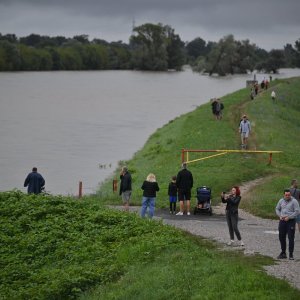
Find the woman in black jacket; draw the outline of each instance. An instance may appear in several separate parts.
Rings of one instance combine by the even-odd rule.
[[[234,243],[234,234],[235,234],[239,242],[239,246],[244,246],[238,227],[238,207],[241,199],[239,187],[236,186],[231,189],[231,194],[227,195],[223,192],[221,195],[221,199],[223,203],[227,203],[226,208],[226,218],[229,230],[230,237],[230,241],[227,245],[233,245]]]
[[[148,207],[149,207],[148,217],[151,218],[154,216],[155,204],[156,196],[156,192],[159,191],[159,187],[157,181],[156,183],[156,178],[154,174],[150,173],[147,177],[147,178],[143,183],[142,187],[141,188],[143,191],[142,205],[141,212],[141,217],[144,218]]]

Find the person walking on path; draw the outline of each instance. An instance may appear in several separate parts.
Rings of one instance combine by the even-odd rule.
[[[230,237],[230,241],[227,245],[234,245],[234,234],[235,234],[239,242],[239,246],[244,246],[238,227],[238,208],[241,198],[240,191],[239,187],[236,186],[231,189],[231,193],[230,194],[226,196],[227,195],[223,192],[221,195],[221,201],[226,204],[226,218],[229,230]]]
[[[291,186],[290,190],[292,197],[294,197],[298,202],[300,207],[300,189],[298,189],[298,181],[295,179],[294,178],[291,182]],[[299,213],[296,219],[296,224],[297,222],[299,233],[300,231],[300,215]]]
[[[212,110],[214,117],[215,115],[216,120],[221,120],[222,118],[222,111],[224,108],[224,106],[220,99],[215,98],[211,100]]]
[[[176,176],[172,176],[172,178],[171,182],[170,182],[168,187],[168,191],[170,206],[170,214],[175,214],[176,212],[177,193],[176,178]]]
[[[27,190],[28,194],[37,194],[41,193],[43,186],[44,188],[45,182],[45,181],[43,177],[40,173],[37,172],[37,168],[35,167],[33,167],[32,172],[28,174],[26,178],[24,183],[24,187],[26,187],[28,186]]]
[[[246,115],[243,115],[241,122],[240,120],[239,131],[241,135],[242,149],[247,149],[248,139],[249,136],[251,131],[251,124],[249,120],[248,120]]]
[[[159,187],[157,181],[156,183],[156,178],[154,174],[150,173],[147,177],[145,181],[143,183],[141,188],[143,191],[142,203],[141,212],[141,217],[144,218],[148,207],[149,209],[148,215],[150,219],[153,218],[154,214],[155,207],[156,193],[157,192],[159,191]]]
[[[271,92],[271,98],[273,101],[274,102],[276,98],[276,94],[274,90]]]
[[[124,207],[124,210],[127,211],[129,210],[129,206],[132,190],[132,180],[131,175],[128,171],[127,167],[125,166],[123,166],[120,173],[120,178],[121,182],[120,185],[120,189],[119,194],[121,195]]]
[[[275,209],[276,213],[279,218],[279,228],[278,226],[279,234],[279,239],[281,246],[281,252],[277,258],[279,259],[283,259],[287,258],[286,251],[286,236],[288,236],[289,244],[289,259],[294,260],[293,254],[294,250],[294,243],[295,231],[296,219],[299,213],[299,204],[297,200],[293,198],[289,189],[284,189],[284,197],[280,199]]]
[[[182,170],[178,172],[176,181],[176,185],[178,189],[178,196],[180,203],[180,211],[175,215],[183,215],[184,213],[184,202],[186,202],[186,211],[187,215],[190,215],[190,208],[191,190],[193,186],[193,177],[192,173],[188,170],[187,169],[187,164],[184,162],[182,165]]]

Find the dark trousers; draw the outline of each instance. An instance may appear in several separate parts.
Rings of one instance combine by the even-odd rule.
[[[238,240],[241,240],[241,236],[239,231],[238,228],[238,213],[232,213],[228,210],[226,210],[226,218],[229,230],[230,238],[232,240],[234,240],[234,233],[235,233]]]
[[[293,219],[286,221],[280,220],[279,225],[279,229],[278,227],[279,233],[279,238],[281,246],[281,249],[283,253],[286,253],[286,236],[288,236],[289,244],[289,253],[292,254],[293,254],[294,250],[294,246],[295,228],[295,223],[296,225],[295,219]]]
[[[176,210],[176,202],[170,202],[170,211],[175,212]]]

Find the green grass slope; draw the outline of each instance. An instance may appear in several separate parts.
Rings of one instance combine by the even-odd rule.
[[[222,100],[225,106],[223,118],[220,122],[213,119],[210,103],[203,105],[194,110],[171,121],[151,135],[143,148],[136,153],[131,160],[119,163],[128,165],[133,178],[133,204],[140,205],[142,192],[140,188],[143,181],[150,172],[154,173],[161,188],[157,197],[157,206],[166,208],[168,204],[167,187],[172,175],[176,175],[180,168],[181,162],[181,149],[225,149],[240,150],[240,136],[238,132],[238,127],[241,115],[246,113],[252,124],[252,133],[249,139],[249,150],[278,150],[284,152],[280,154],[273,154],[272,164],[268,165],[269,154],[249,154],[233,153],[204,160],[189,164],[189,168],[193,173],[195,181],[192,200],[196,202],[195,197],[195,187],[203,185],[211,186],[213,193],[213,203],[218,202],[221,191],[230,189],[234,185],[239,185],[251,180],[269,175],[262,186],[257,186],[243,201],[243,206],[252,212],[267,217],[272,217],[274,213],[274,207],[284,188],[288,187],[292,178],[299,176],[298,172],[300,163],[299,148],[300,126],[300,78],[292,78],[284,80],[274,80],[268,90],[262,90],[254,100],[250,100],[249,89],[243,89],[223,97]],[[111,178],[101,186],[100,194],[102,202],[120,203],[119,195],[112,193]],[[190,159],[195,159],[211,155],[216,153],[195,153],[190,155]],[[277,95],[277,99],[273,104],[270,94],[273,89]],[[117,172],[114,178],[118,178]]]
[[[1,242],[0,255],[0,299],[98,299],[250,299],[299,299],[300,292],[283,281],[273,278],[262,271],[262,266],[271,263],[271,259],[257,256],[246,257],[236,252],[221,252],[211,243],[189,235],[174,228],[152,220],[142,219],[136,214],[110,210],[91,199],[81,200],[55,196],[29,196],[17,191],[0,193],[0,238]]]

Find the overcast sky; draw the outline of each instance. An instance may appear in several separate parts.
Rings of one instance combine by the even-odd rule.
[[[236,40],[249,39],[251,43],[267,50],[275,48],[282,48],[287,43],[294,44],[300,37],[300,0],[168,0],[0,0],[0,34],[14,33],[19,37],[34,33],[42,35],[73,37],[74,35],[87,34],[89,39],[98,38],[110,41],[121,41],[128,43],[134,23],[136,27],[145,23],[160,23],[171,26],[183,41],[190,41],[197,37],[201,37],[206,41],[216,41],[228,34],[233,34]]]

